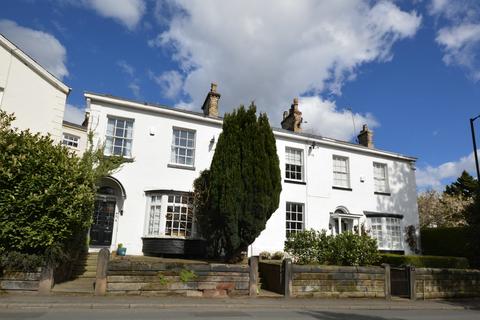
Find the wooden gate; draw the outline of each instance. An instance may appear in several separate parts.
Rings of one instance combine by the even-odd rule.
[[[391,295],[394,296],[406,298],[410,298],[410,269],[407,267],[391,267],[390,271],[391,273],[390,277],[391,281]]]

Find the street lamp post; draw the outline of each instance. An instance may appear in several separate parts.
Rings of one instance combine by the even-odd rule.
[[[480,172],[478,159],[477,150],[475,133],[474,126],[474,121],[479,118],[480,118],[480,115],[470,119],[470,122],[472,137],[474,151],[475,161],[477,176],[477,181],[479,181],[480,183]]]

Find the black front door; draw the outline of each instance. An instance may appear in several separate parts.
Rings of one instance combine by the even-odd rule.
[[[93,217],[93,223],[90,232],[90,244],[96,246],[110,246],[111,244],[116,202],[113,200],[100,200],[95,200],[95,207]]]

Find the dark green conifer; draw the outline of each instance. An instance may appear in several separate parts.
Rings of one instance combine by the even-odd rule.
[[[266,115],[262,113],[257,119],[255,106],[253,102],[247,110],[242,106],[230,114],[225,115],[222,132],[218,140],[211,166],[209,171],[204,173],[195,181],[194,186],[197,197],[196,205],[199,224],[203,234],[209,245],[209,252],[214,256],[224,255],[227,260],[235,260],[255,239],[265,227],[267,221],[278,206],[281,187],[280,171],[275,139]]]

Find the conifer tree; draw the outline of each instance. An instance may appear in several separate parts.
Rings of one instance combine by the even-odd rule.
[[[471,176],[468,172],[464,170],[461,175],[456,181],[446,186],[445,193],[451,195],[461,195],[466,198],[471,198],[475,196],[475,194],[479,188],[479,184],[477,180]]]
[[[235,260],[255,239],[265,227],[267,221],[278,207],[281,184],[279,161],[277,156],[275,139],[266,115],[262,113],[257,119],[255,106],[252,102],[247,111],[243,106],[224,116],[223,131],[219,137],[210,170],[203,173],[194,183],[196,198],[197,217],[201,231],[208,243],[210,255],[217,257],[223,255],[228,260]]]

